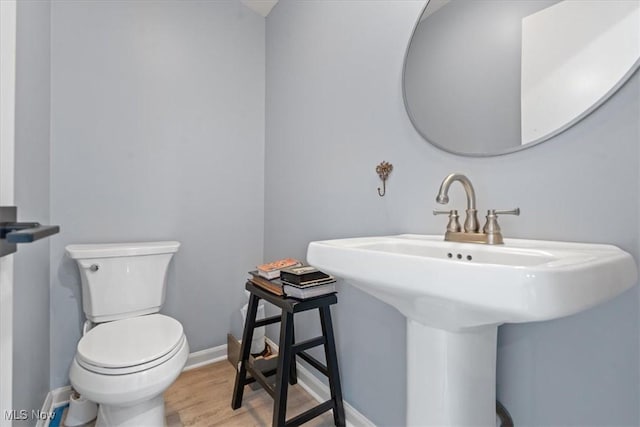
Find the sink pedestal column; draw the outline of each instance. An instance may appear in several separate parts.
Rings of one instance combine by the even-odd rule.
[[[496,423],[495,399],[497,339],[497,331],[498,325],[484,326],[458,332],[453,332],[427,326],[407,318],[407,426],[480,426],[495,427]]]

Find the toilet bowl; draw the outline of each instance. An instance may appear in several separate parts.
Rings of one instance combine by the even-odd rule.
[[[72,386],[84,397],[99,404],[96,427],[126,427],[163,426],[165,422],[163,393],[176,379],[185,365],[189,352],[189,346],[180,321],[157,312],[164,301],[166,273],[172,254],[178,250],[179,242],[159,242],[155,243],[84,245],[69,245],[66,253],[76,260],[80,269],[83,288],[83,305],[89,324],[77,346],[77,351],[71,366],[69,376]]]
[[[177,379],[189,355],[189,348],[180,323],[169,317],[157,313],[136,318],[115,321],[99,325],[90,331],[79,341],[77,353],[70,370],[70,380],[75,389],[88,399],[100,404],[97,426],[162,426],[164,422],[164,401],[161,394]]]

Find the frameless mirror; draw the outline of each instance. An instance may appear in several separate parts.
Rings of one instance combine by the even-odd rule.
[[[640,65],[640,1],[619,0],[429,0],[417,23],[405,57],[403,84],[405,105],[413,125],[427,141],[449,152],[471,156],[493,156],[517,151],[547,140],[569,128],[597,108],[627,81]]]

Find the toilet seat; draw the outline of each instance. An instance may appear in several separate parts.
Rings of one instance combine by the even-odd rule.
[[[159,314],[147,315],[100,324],[92,329],[83,336],[78,344],[76,358],[79,365],[92,372],[108,375],[121,375],[134,373],[149,369],[164,363],[175,355],[180,349],[186,339],[181,323],[170,317]]]

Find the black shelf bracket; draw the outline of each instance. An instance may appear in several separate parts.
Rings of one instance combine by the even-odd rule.
[[[0,207],[0,257],[17,252],[17,243],[30,243],[43,238],[48,237],[59,232],[61,227],[54,225],[42,225],[37,222],[17,222],[17,208],[13,206]]]

